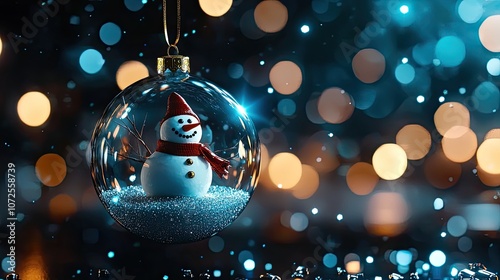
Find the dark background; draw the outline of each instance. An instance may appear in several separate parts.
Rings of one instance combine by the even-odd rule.
[[[413,213],[406,230],[399,236],[387,238],[372,235],[364,228],[362,218],[368,197],[357,196],[350,192],[340,169],[321,175],[318,193],[306,200],[298,200],[286,191],[259,185],[246,210],[233,224],[218,235],[226,241],[221,253],[210,250],[208,240],[179,245],[159,244],[133,236],[113,221],[95,194],[85,156],[85,149],[94,126],[109,101],[120,91],[115,82],[115,73],[122,63],[129,60],[142,61],[154,75],[156,58],[166,53],[162,29],[161,2],[148,0],[142,9],[133,13],[119,0],[84,1],[70,0],[29,40],[19,45],[18,53],[9,41],[9,34],[22,35],[23,18],[29,19],[42,8],[34,1],[1,1],[0,6],[0,37],[4,45],[0,58],[0,102],[2,109],[0,124],[0,150],[2,167],[13,161],[18,168],[34,165],[38,158],[47,153],[56,153],[67,159],[68,173],[62,184],[53,188],[41,186],[41,198],[34,202],[17,199],[17,211],[24,214],[24,219],[17,224],[17,271],[23,279],[95,279],[97,269],[105,268],[125,279],[163,279],[165,274],[176,280],[181,268],[193,270],[196,274],[209,270],[221,270],[223,278],[228,279],[230,274],[256,277],[267,272],[264,264],[272,263],[271,273],[287,276],[296,263],[308,266],[313,275],[334,276],[336,271],[323,265],[322,256],[328,252],[336,254],[339,267],[348,253],[359,254],[366,276],[385,276],[398,270],[388,257],[391,251],[412,249],[415,254],[409,272],[415,271],[418,259],[427,262],[430,253],[438,248],[447,254],[447,262],[442,268],[433,270],[433,278],[448,277],[452,264],[482,261],[492,271],[500,271],[500,244],[498,232],[469,231],[465,234],[473,240],[473,248],[467,252],[459,252],[456,237],[441,238],[440,233],[446,230],[446,222],[462,204],[484,202],[484,195],[489,196],[489,203],[500,203],[492,196],[500,189],[485,186],[473,173],[474,159],[463,164],[462,176],[456,185],[446,190],[437,189],[427,182],[420,167],[416,166],[412,175],[394,183],[380,182],[376,189],[401,188]],[[359,161],[370,161],[375,148],[384,141],[393,143],[395,134],[406,123],[418,123],[433,131],[433,114],[440,104],[438,98],[447,89],[450,93],[449,100],[462,101],[467,97],[458,95],[458,88],[465,87],[470,94],[481,81],[489,80],[497,84],[498,79],[489,75],[485,67],[487,60],[497,55],[482,48],[477,37],[477,29],[486,16],[500,12],[494,1],[485,1],[485,14],[477,24],[466,24],[458,17],[456,1],[440,0],[408,1],[416,21],[408,27],[402,27],[394,19],[364,46],[356,47],[358,31],[374,20],[373,13],[384,9],[388,1],[329,1],[335,15],[331,21],[324,21],[311,9],[311,1],[283,1],[288,10],[288,22],[282,31],[255,39],[246,38],[240,30],[240,20],[244,13],[255,8],[259,1],[235,1],[230,11],[221,18],[213,18],[203,13],[197,1],[184,1],[182,5],[182,36],[179,46],[182,53],[190,56],[192,73],[201,75],[225,88],[245,107],[259,131],[273,131],[273,138],[261,139],[272,155],[284,151],[298,151],[311,134],[324,130],[333,132],[339,138],[353,139],[360,147]],[[432,77],[426,103],[409,105],[406,101],[414,98],[403,91],[392,73],[402,57],[408,57],[412,65],[411,48],[418,43],[437,39],[447,34],[459,35],[466,44],[467,56],[461,65],[452,69],[431,66],[419,67]],[[306,116],[305,103],[331,85],[341,87],[356,98],[356,93],[369,89],[378,93],[378,103],[389,104],[389,112],[377,119],[357,108],[349,121],[339,125],[311,123]],[[386,58],[386,71],[380,81],[370,85],[362,84],[353,74],[349,59],[345,58],[339,46],[346,41],[357,50],[367,47],[377,48]],[[301,89],[292,95],[268,94],[269,81],[257,87],[248,82],[266,78],[270,67],[281,60],[291,60],[301,67],[303,78]],[[24,125],[17,115],[16,104],[23,93],[34,90],[46,93],[51,102],[52,110],[49,120],[43,125],[35,128]],[[50,199],[61,193],[70,194],[77,202],[77,212],[63,220],[52,219],[48,209]],[[102,53],[106,61],[101,71],[94,75],[86,74],[79,66],[78,57],[87,48],[94,48]],[[499,127],[499,113],[484,114],[471,112],[471,121],[480,140],[489,129]],[[108,47],[99,39],[99,28],[106,22],[115,22],[125,33],[118,44]],[[309,227],[298,233],[279,222],[286,213],[304,212],[309,218]],[[291,98],[297,105],[296,113],[289,117],[282,116],[276,107],[282,98]],[[247,272],[237,257],[243,249],[252,252],[256,266],[254,271]],[[232,80],[227,68],[231,63],[245,65],[244,77]],[[434,211],[432,204],[436,197],[442,197],[449,206],[442,211]],[[7,254],[6,239],[2,239],[1,256]],[[312,29],[307,35],[300,32],[303,23]],[[356,161],[342,160],[343,170]],[[364,261],[367,256],[374,256],[374,264],[368,264]],[[69,24],[72,16],[79,17],[79,24]],[[94,12],[84,11],[88,4],[94,5]],[[67,87],[69,80],[77,84],[73,90]],[[314,206],[320,210],[317,215],[310,214]],[[440,138],[435,137],[433,147],[439,146]],[[336,215],[343,213],[344,220],[338,222]],[[6,232],[2,213],[2,234]],[[110,251],[115,253],[114,258],[107,258]],[[260,60],[266,61],[264,66],[257,65]],[[2,202],[7,197],[2,190]]]

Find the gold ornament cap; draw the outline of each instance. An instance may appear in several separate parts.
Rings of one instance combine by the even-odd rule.
[[[190,71],[190,64],[189,57],[180,55],[167,55],[169,56],[158,57],[157,62],[157,70],[158,74],[162,75],[164,74],[166,70],[169,70],[173,73],[177,71],[180,71],[185,73],[189,73]]]

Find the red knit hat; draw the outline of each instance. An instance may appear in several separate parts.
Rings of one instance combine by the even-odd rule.
[[[173,92],[169,95],[167,105],[167,109],[166,113],[164,117],[161,121],[160,124],[162,123],[169,118],[180,115],[189,115],[193,116],[199,121],[200,121],[199,117],[193,112],[191,108],[183,98],[178,93],[174,92]]]

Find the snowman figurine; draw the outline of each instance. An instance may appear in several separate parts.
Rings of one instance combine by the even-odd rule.
[[[157,143],[156,151],[146,160],[142,168],[141,175],[142,186],[147,196],[181,196],[200,197],[207,193],[212,181],[212,170],[220,177],[227,179],[230,161],[219,157],[209,150],[205,145],[200,143],[202,136],[202,130],[200,120],[187,103],[179,94],[174,92],[169,95],[166,114],[160,123],[160,138]]]

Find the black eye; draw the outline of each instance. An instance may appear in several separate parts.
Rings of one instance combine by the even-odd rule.
[[[191,121],[193,120],[189,119],[186,121],[191,124],[193,122]]]
[[[179,118],[178,123],[182,124],[184,122],[182,121],[184,120],[180,119]]]

